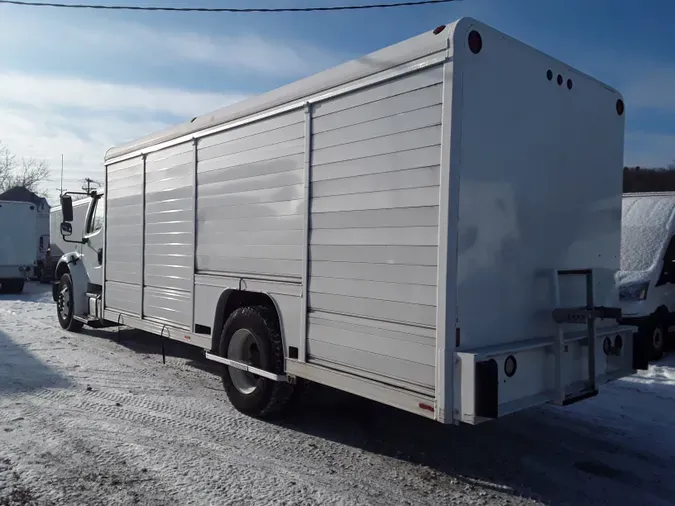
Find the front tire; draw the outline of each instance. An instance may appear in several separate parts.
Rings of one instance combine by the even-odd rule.
[[[57,314],[60,326],[64,329],[69,331],[76,332],[80,331],[84,324],[74,318],[74,293],[72,279],[69,273],[64,273],[61,278],[57,290],[57,296],[56,300],[57,306]]]
[[[278,374],[283,374],[284,364],[284,353],[278,321],[274,312],[269,308],[262,306],[240,307],[230,315],[223,328],[218,350],[220,356],[248,364],[261,369]],[[224,388],[232,405],[239,411],[247,415],[259,418],[267,418],[281,413],[293,391],[293,385],[268,379],[228,366],[223,366],[222,379]]]

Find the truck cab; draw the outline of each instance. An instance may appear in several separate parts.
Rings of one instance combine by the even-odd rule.
[[[97,315],[96,303],[100,304],[101,299],[103,271],[105,200],[103,192],[92,191],[88,196],[88,202],[84,219],[76,223],[74,218],[72,198],[69,194],[61,195],[62,221],[60,225],[60,233],[64,242],[71,245],[72,249],[61,256],[57,261],[53,283],[53,297],[57,305],[59,323],[68,330],[79,330],[84,323],[90,323],[92,315]],[[89,299],[94,299],[94,306],[90,308]],[[82,229],[74,230],[73,226],[74,222]]]

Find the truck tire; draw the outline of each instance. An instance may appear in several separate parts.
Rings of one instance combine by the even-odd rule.
[[[25,281],[24,279],[13,279],[10,284],[9,287],[9,293],[16,294],[20,294],[22,293],[24,289]]]
[[[651,352],[651,360],[655,361],[659,360],[663,357],[666,339],[667,337],[667,327],[663,319],[659,318],[652,323],[649,327],[649,333]]]
[[[38,263],[35,267],[33,271],[33,279],[37,281],[39,281],[43,276],[43,267],[41,263]]]
[[[232,313],[223,327],[218,351],[220,356],[249,364],[264,370],[278,374],[283,374],[284,364],[284,352],[277,318],[272,310],[263,306],[240,307]],[[232,405],[239,411],[247,415],[259,418],[266,418],[280,414],[293,392],[294,385],[265,378],[228,366],[223,366],[222,379],[224,388]]]
[[[9,278],[11,279],[4,279],[0,281],[1,286],[0,289],[0,293],[5,294],[22,294],[24,287],[24,279]]]
[[[64,329],[69,331],[76,332],[80,331],[83,327],[83,323],[74,319],[74,304],[72,279],[69,273],[64,273],[60,279],[57,291],[57,314],[60,326]]]

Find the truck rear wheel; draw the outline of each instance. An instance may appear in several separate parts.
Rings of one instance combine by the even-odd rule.
[[[74,295],[72,279],[69,273],[64,273],[61,278],[58,285],[56,301],[57,305],[57,314],[60,326],[66,330],[76,332],[82,329],[83,325],[80,321],[74,319]]]
[[[650,334],[651,354],[651,360],[659,360],[663,357],[665,344],[667,333],[667,327],[663,321],[660,320],[653,323],[649,330]]]
[[[12,279],[5,279],[0,281],[1,286],[0,289],[0,293],[9,294],[19,294],[23,292],[24,286],[24,279],[10,278]]]
[[[11,285],[11,293],[16,294],[20,294],[22,293],[24,289],[25,281],[24,279],[15,279]]]
[[[237,309],[228,318],[223,328],[218,351],[220,356],[248,364],[272,373],[283,374],[284,362],[284,355],[278,320],[272,310],[263,306],[252,306]],[[232,405],[239,411],[250,416],[264,418],[280,413],[293,392],[293,385],[265,378],[228,366],[223,366],[222,380],[224,388]]]

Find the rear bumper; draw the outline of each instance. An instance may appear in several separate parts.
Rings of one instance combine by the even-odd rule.
[[[456,352],[455,381],[457,386],[454,398],[454,416],[464,423],[476,424],[544,403],[553,402],[566,405],[597,395],[599,385],[633,374],[638,369],[646,369],[648,353],[645,338],[630,327],[617,327],[597,329],[595,351],[595,385],[589,382],[588,370],[588,340],[585,332],[570,332],[565,334],[565,345],[561,360],[561,370],[557,370],[555,358],[556,341],[552,338],[523,341],[502,346]]]
[[[32,274],[33,270],[33,266],[29,265],[4,265],[0,267],[0,279],[24,279],[28,277]]]

